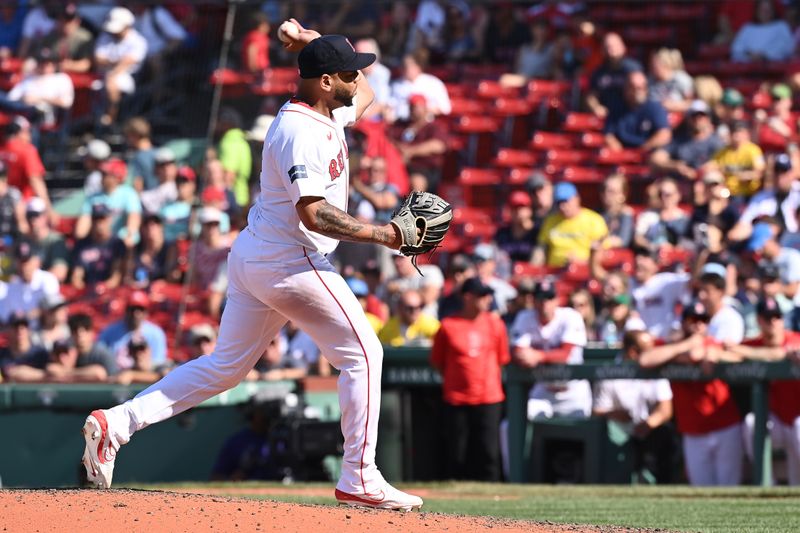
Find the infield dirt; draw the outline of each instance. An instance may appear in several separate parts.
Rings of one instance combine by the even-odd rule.
[[[609,533],[639,531],[628,528],[599,527],[518,521],[484,517],[469,517],[420,512],[408,513],[339,507],[292,504],[270,501],[184,493],[120,489],[106,491],[58,489],[0,490],[0,532],[100,531],[104,533],[169,532],[241,532],[258,531],[332,533],[337,532],[360,532],[379,533],[384,531],[413,533],[452,532],[465,533],[478,531],[542,533],[547,532],[600,532]]]

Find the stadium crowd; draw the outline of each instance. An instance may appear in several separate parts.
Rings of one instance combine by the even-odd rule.
[[[638,4],[567,1],[488,2],[440,1],[251,2],[235,37],[228,83],[256,91],[271,85],[293,59],[274,37],[274,27],[291,16],[320,31],[348,35],[357,50],[377,53],[380,60],[365,70],[377,100],[350,135],[351,214],[364,221],[385,222],[408,190],[432,190],[454,203],[455,223],[442,251],[420,264],[421,277],[407,258],[382,249],[343,243],[333,257],[385,346],[431,346],[431,363],[442,372],[452,450],[451,476],[500,480],[504,432],[500,367],[511,361],[526,368],[549,363],[581,364],[585,346],[611,346],[647,368],[673,362],[703,365],[747,359],[779,360],[800,350],[800,164],[797,106],[800,84],[800,5],[791,0]],[[0,5],[0,63],[11,81],[0,96],[5,131],[0,150],[0,234],[3,246],[0,315],[6,339],[0,353],[4,381],[152,383],[178,363],[213,351],[216,321],[225,307],[227,249],[243,225],[258,182],[260,144],[277,107],[269,96],[255,114],[228,98],[217,116],[213,142],[197,165],[181,158],[167,137],[156,140],[148,118],[126,115],[126,102],[147,79],[151,102],[170,89],[157,81],[179,52],[195,45],[209,27],[220,35],[224,10],[212,11],[204,25],[191,2],[82,4],[21,1]],[[528,418],[605,416],[622,424],[644,452],[657,457],[652,469],[658,482],[675,482],[669,425],[674,413],[691,484],[739,484],[749,425],[724,381],[700,383],[575,381],[534,385],[528,405]],[[87,75],[94,95],[93,135],[81,139],[85,180],[78,216],[59,214],[38,140],[62,129]],[[288,324],[247,379],[293,379],[332,372],[309,336]],[[773,443],[786,448],[790,483],[800,483],[800,384],[774,384],[771,397]],[[115,152],[105,135],[123,135],[125,146]],[[717,28],[700,43],[692,27]],[[216,66],[209,53],[196,61]]]

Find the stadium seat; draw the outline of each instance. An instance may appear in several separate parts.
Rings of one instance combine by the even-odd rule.
[[[520,90],[514,87],[508,87],[501,85],[498,81],[488,80],[483,80],[478,84],[476,93],[477,97],[487,100],[496,100],[502,98],[515,98],[519,96]]]
[[[451,98],[451,116],[457,117],[469,115],[477,116],[482,114],[486,111],[486,107],[485,103],[473,98],[459,96]]]
[[[659,20],[665,21],[671,23],[691,22],[701,20],[707,15],[707,6],[700,4],[668,2],[661,6],[658,16]],[[724,46],[718,45],[705,44],[700,46],[699,54],[703,57],[703,48],[708,48],[712,49],[721,48]],[[715,59],[723,56],[711,56]],[[725,52],[727,58],[727,47],[725,46]]]
[[[467,206],[474,207],[497,208],[502,195],[501,194],[502,176],[500,171],[480,168],[463,168],[458,177],[458,181],[462,188],[462,195]]]
[[[546,266],[539,266],[526,262],[515,262],[512,267],[513,277],[516,278],[531,278],[538,279],[553,274],[556,270]]]
[[[538,169],[523,167],[517,167],[510,169],[506,176],[506,184],[513,189],[526,186],[531,174]]]
[[[603,127],[603,120],[590,113],[569,112],[565,118],[563,128],[565,131],[583,133],[590,131],[602,131]]]
[[[588,263],[578,262],[570,262],[563,275],[562,280],[565,282],[576,284],[582,284],[589,280],[590,276],[590,269]]]
[[[576,144],[576,140],[574,136],[570,134],[566,134],[546,132],[538,132],[534,134],[531,143],[531,149],[541,151],[556,148],[573,148]]]
[[[570,149],[550,149],[545,154],[545,158],[548,164],[560,167],[571,165],[581,165],[593,162],[595,158],[595,154],[591,151]]]
[[[484,166],[489,163],[494,152],[495,138],[496,133],[500,128],[500,120],[494,117],[482,116],[460,116],[455,130],[459,133],[467,136],[466,163],[471,166]]]
[[[632,273],[633,269],[634,255],[631,249],[627,248],[613,248],[604,250],[601,253],[600,261],[603,268],[610,270],[617,270],[619,269],[628,274]]]
[[[598,165],[609,166],[613,166],[627,164],[636,164],[642,162],[643,155],[641,151],[634,149],[613,150],[603,148],[598,153],[596,161]]]
[[[567,181],[575,183],[587,183],[600,184],[605,178],[606,174],[595,168],[590,167],[570,166],[563,169],[562,174],[562,178]]]
[[[588,132],[580,135],[580,145],[585,148],[593,148],[597,149],[601,148],[605,146],[605,137],[603,133],[599,132]]]
[[[501,142],[505,145],[515,147],[523,147],[529,136],[530,130],[529,126],[530,122],[531,107],[530,103],[523,99],[516,97],[510,98],[499,98],[495,101],[494,106],[491,111],[494,116],[501,118],[504,122],[502,130]]]
[[[686,267],[690,267],[689,262],[692,257],[692,252],[683,248],[671,247],[662,247],[659,251],[659,264],[661,268],[672,268],[680,264]]]
[[[506,168],[526,166],[527,167],[533,167],[537,162],[537,157],[530,150],[522,150],[507,148],[501,148],[497,153],[497,154],[493,161],[494,166]]]
[[[526,97],[529,102],[535,105],[539,104],[546,99],[553,98],[557,98],[562,99],[570,94],[572,85],[571,81],[557,81],[551,80],[533,79],[528,82]]]

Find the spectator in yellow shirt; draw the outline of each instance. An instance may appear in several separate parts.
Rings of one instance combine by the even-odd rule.
[[[761,148],[750,140],[750,134],[747,123],[743,121],[735,121],[731,126],[731,135],[730,144],[713,156],[712,160],[708,165],[719,169],[726,176],[726,185],[733,197],[748,198],[760,190],[765,166],[764,157]]]
[[[436,319],[421,312],[424,306],[423,300],[419,292],[415,290],[406,290],[400,296],[396,314],[389,319],[377,336],[384,345],[399,346],[431,346],[433,338],[439,329],[441,323]]]
[[[608,234],[608,229],[602,215],[583,207],[575,185],[568,182],[559,182],[554,189],[554,202],[556,210],[545,218],[538,236],[538,243],[533,253],[532,262],[537,265],[545,264],[551,267],[562,267],[572,262],[588,262],[593,244],[606,238]]]

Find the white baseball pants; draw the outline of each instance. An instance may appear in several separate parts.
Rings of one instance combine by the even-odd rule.
[[[737,423],[726,428],[701,435],[683,435],[683,448],[685,464],[690,484],[696,486],[722,486],[737,485],[741,483],[743,451],[741,424]]]
[[[385,482],[375,464],[375,454],[380,401],[383,352],[381,345],[365,316],[359,303],[342,278],[322,255],[299,246],[280,245],[262,241],[245,228],[235,241],[228,259],[229,285],[227,302],[222,318],[215,351],[178,367],[134,398],[110,410],[108,424],[121,445],[128,442],[134,432],[193,407],[207,399],[238,384],[262,355],[268,344],[288,319],[295,323],[311,337],[331,364],[340,371],[338,389],[344,445],[342,472],[337,488],[350,494],[370,494],[382,488]]]
[[[800,485],[800,417],[796,418],[791,426],[786,424],[770,413],[768,424],[772,450],[784,449],[786,454],[786,464],[788,483],[793,486]],[[744,433],[744,445],[748,458],[753,459],[753,439],[755,418],[753,413],[749,413],[745,418]]]

